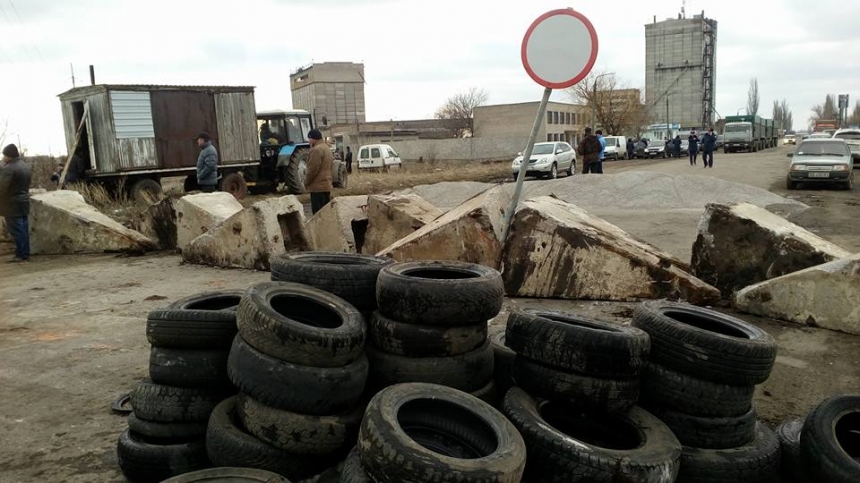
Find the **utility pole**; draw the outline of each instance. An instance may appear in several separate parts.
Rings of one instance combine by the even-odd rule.
[[[72,62],[71,64],[70,62],[71,78],[74,89],[76,87],[75,82],[74,70]]]
[[[392,118],[390,121],[390,142],[392,142],[393,144],[394,138],[394,122]]]
[[[672,138],[671,133],[671,127],[669,109],[669,97],[667,94],[666,99],[666,121],[667,139]]]

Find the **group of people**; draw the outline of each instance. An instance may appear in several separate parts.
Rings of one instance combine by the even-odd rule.
[[[717,138],[712,127],[700,139],[695,131],[691,131],[688,137],[688,150],[690,166],[696,166],[697,164],[699,151],[701,150],[703,159],[703,168],[713,168],[714,151],[716,150]],[[673,147],[674,157],[680,158],[682,141],[680,135],[677,135],[671,142]]]
[[[605,156],[606,143],[601,130],[597,130],[593,135],[591,127],[587,127],[584,132],[584,136],[577,146],[576,153],[582,157],[582,174],[603,174],[602,164]]]

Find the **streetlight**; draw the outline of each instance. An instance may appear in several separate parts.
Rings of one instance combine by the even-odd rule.
[[[615,72],[609,72],[598,75],[594,78],[592,93],[592,101],[591,124],[592,132],[594,132],[596,127],[595,123],[596,115],[596,107],[597,85],[597,81],[602,77],[609,75],[615,75]]]

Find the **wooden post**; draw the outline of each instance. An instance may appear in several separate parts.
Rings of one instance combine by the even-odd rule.
[[[65,181],[71,160],[80,142],[81,134],[83,129],[86,125],[86,121],[88,114],[89,105],[86,102],[85,105],[82,118],[77,130],[74,144],[67,157],[58,185],[58,189],[62,189]],[[90,132],[88,135],[92,135]]]

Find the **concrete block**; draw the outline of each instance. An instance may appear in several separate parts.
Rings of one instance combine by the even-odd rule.
[[[399,196],[385,195],[373,195],[368,197],[368,224],[363,251],[367,253],[375,253],[384,249],[436,219],[444,213],[440,210],[419,196],[412,194]]]
[[[860,335],[860,253],[759,283],[743,289],[736,293],[733,298],[733,304],[739,310],[746,313],[774,318],[803,325]]]
[[[308,220],[306,230],[311,249],[317,251],[332,251],[350,253],[361,253],[368,222],[367,211],[368,196],[364,195],[357,196],[345,196],[333,198],[327,205]]]
[[[289,252],[308,250],[309,246],[304,230],[304,207],[294,195],[258,201],[251,206],[233,215],[220,224],[191,241],[182,252],[183,260],[190,263],[224,267],[270,270],[270,260],[276,256]]]
[[[398,261],[425,260],[456,260],[484,265],[499,269],[503,245],[502,234],[505,214],[509,207],[511,199],[507,191],[500,186],[479,194],[378,253],[379,256],[389,256]]]
[[[228,218],[242,210],[242,206],[230,193],[220,192],[204,193],[184,196],[175,203],[177,231],[177,247],[181,252],[192,240],[218,225]]]
[[[786,220],[760,207],[748,203],[732,204],[708,204],[700,222],[698,236],[694,244],[691,263],[692,273],[704,281],[715,286],[727,297],[734,292],[750,285],[834,260],[851,256],[849,252]]]
[[[75,191],[59,190],[32,196],[30,206],[30,246],[32,254],[65,254],[115,252],[132,252],[137,253],[156,249],[156,242],[140,233],[130,229],[100,212],[94,207],[86,203],[81,195]]]
[[[539,197],[524,202],[518,209],[508,236],[504,258],[503,277],[508,295],[530,297],[627,301],[643,299],[679,299],[702,305],[719,301],[720,294],[718,290],[679,268],[677,259],[642,241],[635,239],[619,228],[572,205],[551,197]]]

